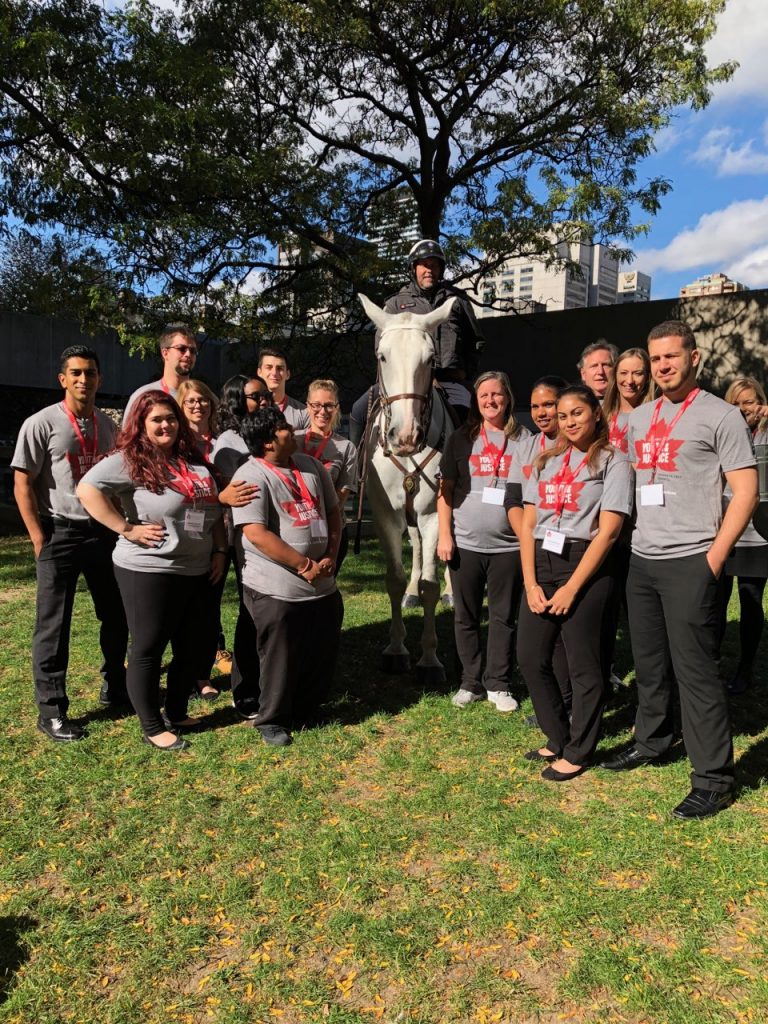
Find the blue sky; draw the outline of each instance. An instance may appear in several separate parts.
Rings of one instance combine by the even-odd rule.
[[[697,112],[681,111],[657,138],[657,153],[638,168],[641,175],[666,177],[672,181],[673,191],[667,195],[645,238],[637,241],[634,268],[652,274],[652,299],[676,296],[682,286],[704,273],[721,271],[753,288],[768,287],[768,3],[764,0],[731,0],[707,49],[711,64],[733,59],[741,64],[730,82],[717,88],[707,109]]]

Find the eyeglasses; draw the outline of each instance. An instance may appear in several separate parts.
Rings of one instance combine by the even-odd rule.
[[[193,355],[197,355],[198,351],[197,347],[181,344],[176,345],[166,346],[170,349],[178,351],[183,355],[185,355],[189,353]]]
[[[329,403],[307,402],[309,409],[316,413],[322,410],[328,413],[333,412],[338,407],[338,403]]]
[[[273,399],[270,392],[258,391],[260,392],[248,393],[244,392],[244,397],[248,400],[265,404],[272,404]]]
[[[207,407],[210,403],[209,399],[201,398],[190,398],[183,401],[183,406],[191,408],[197,406],[203,407]]]

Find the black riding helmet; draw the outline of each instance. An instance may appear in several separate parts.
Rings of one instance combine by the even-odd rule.
[[[410,277],[415,283],[415,264],[420,261],[431,257],[439,260],[442,265],[442,269],[441,274],[444,273],[446,265],[446,259],[443,251],[439,244],[433,240],[429,239],[422,239],[415,243],[408,254],[408,264]]]

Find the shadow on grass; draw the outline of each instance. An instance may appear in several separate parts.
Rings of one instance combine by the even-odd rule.
[[[38,926],[38,922],[34,918],[24,915],[17,916],[0,916],[0,1006],[8,999],[12,988],[14,977],[23,963],[28,959],[28,951],[24,942],[24,936]]]

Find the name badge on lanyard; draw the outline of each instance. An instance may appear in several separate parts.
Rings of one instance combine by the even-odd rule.
[[[563,552],[566,539],[566,535],[560,531],[549,528],[545,530],[545,534],[542,544],[542,549],[553,553],[560,554]]]
[[[640,491],[640,504],[643,506],[664,506],[665,502],[663,484],[659,483],[641,485]]]
[[[499,488],[487,486],[483,488],[482,497],[482,503],[498,506],[503,506],[505,491]]]
[[[192,509],[186,509],[184,519],[184,531],[191,537],[195,539],[202,539],[205,522],[205,512]]]

